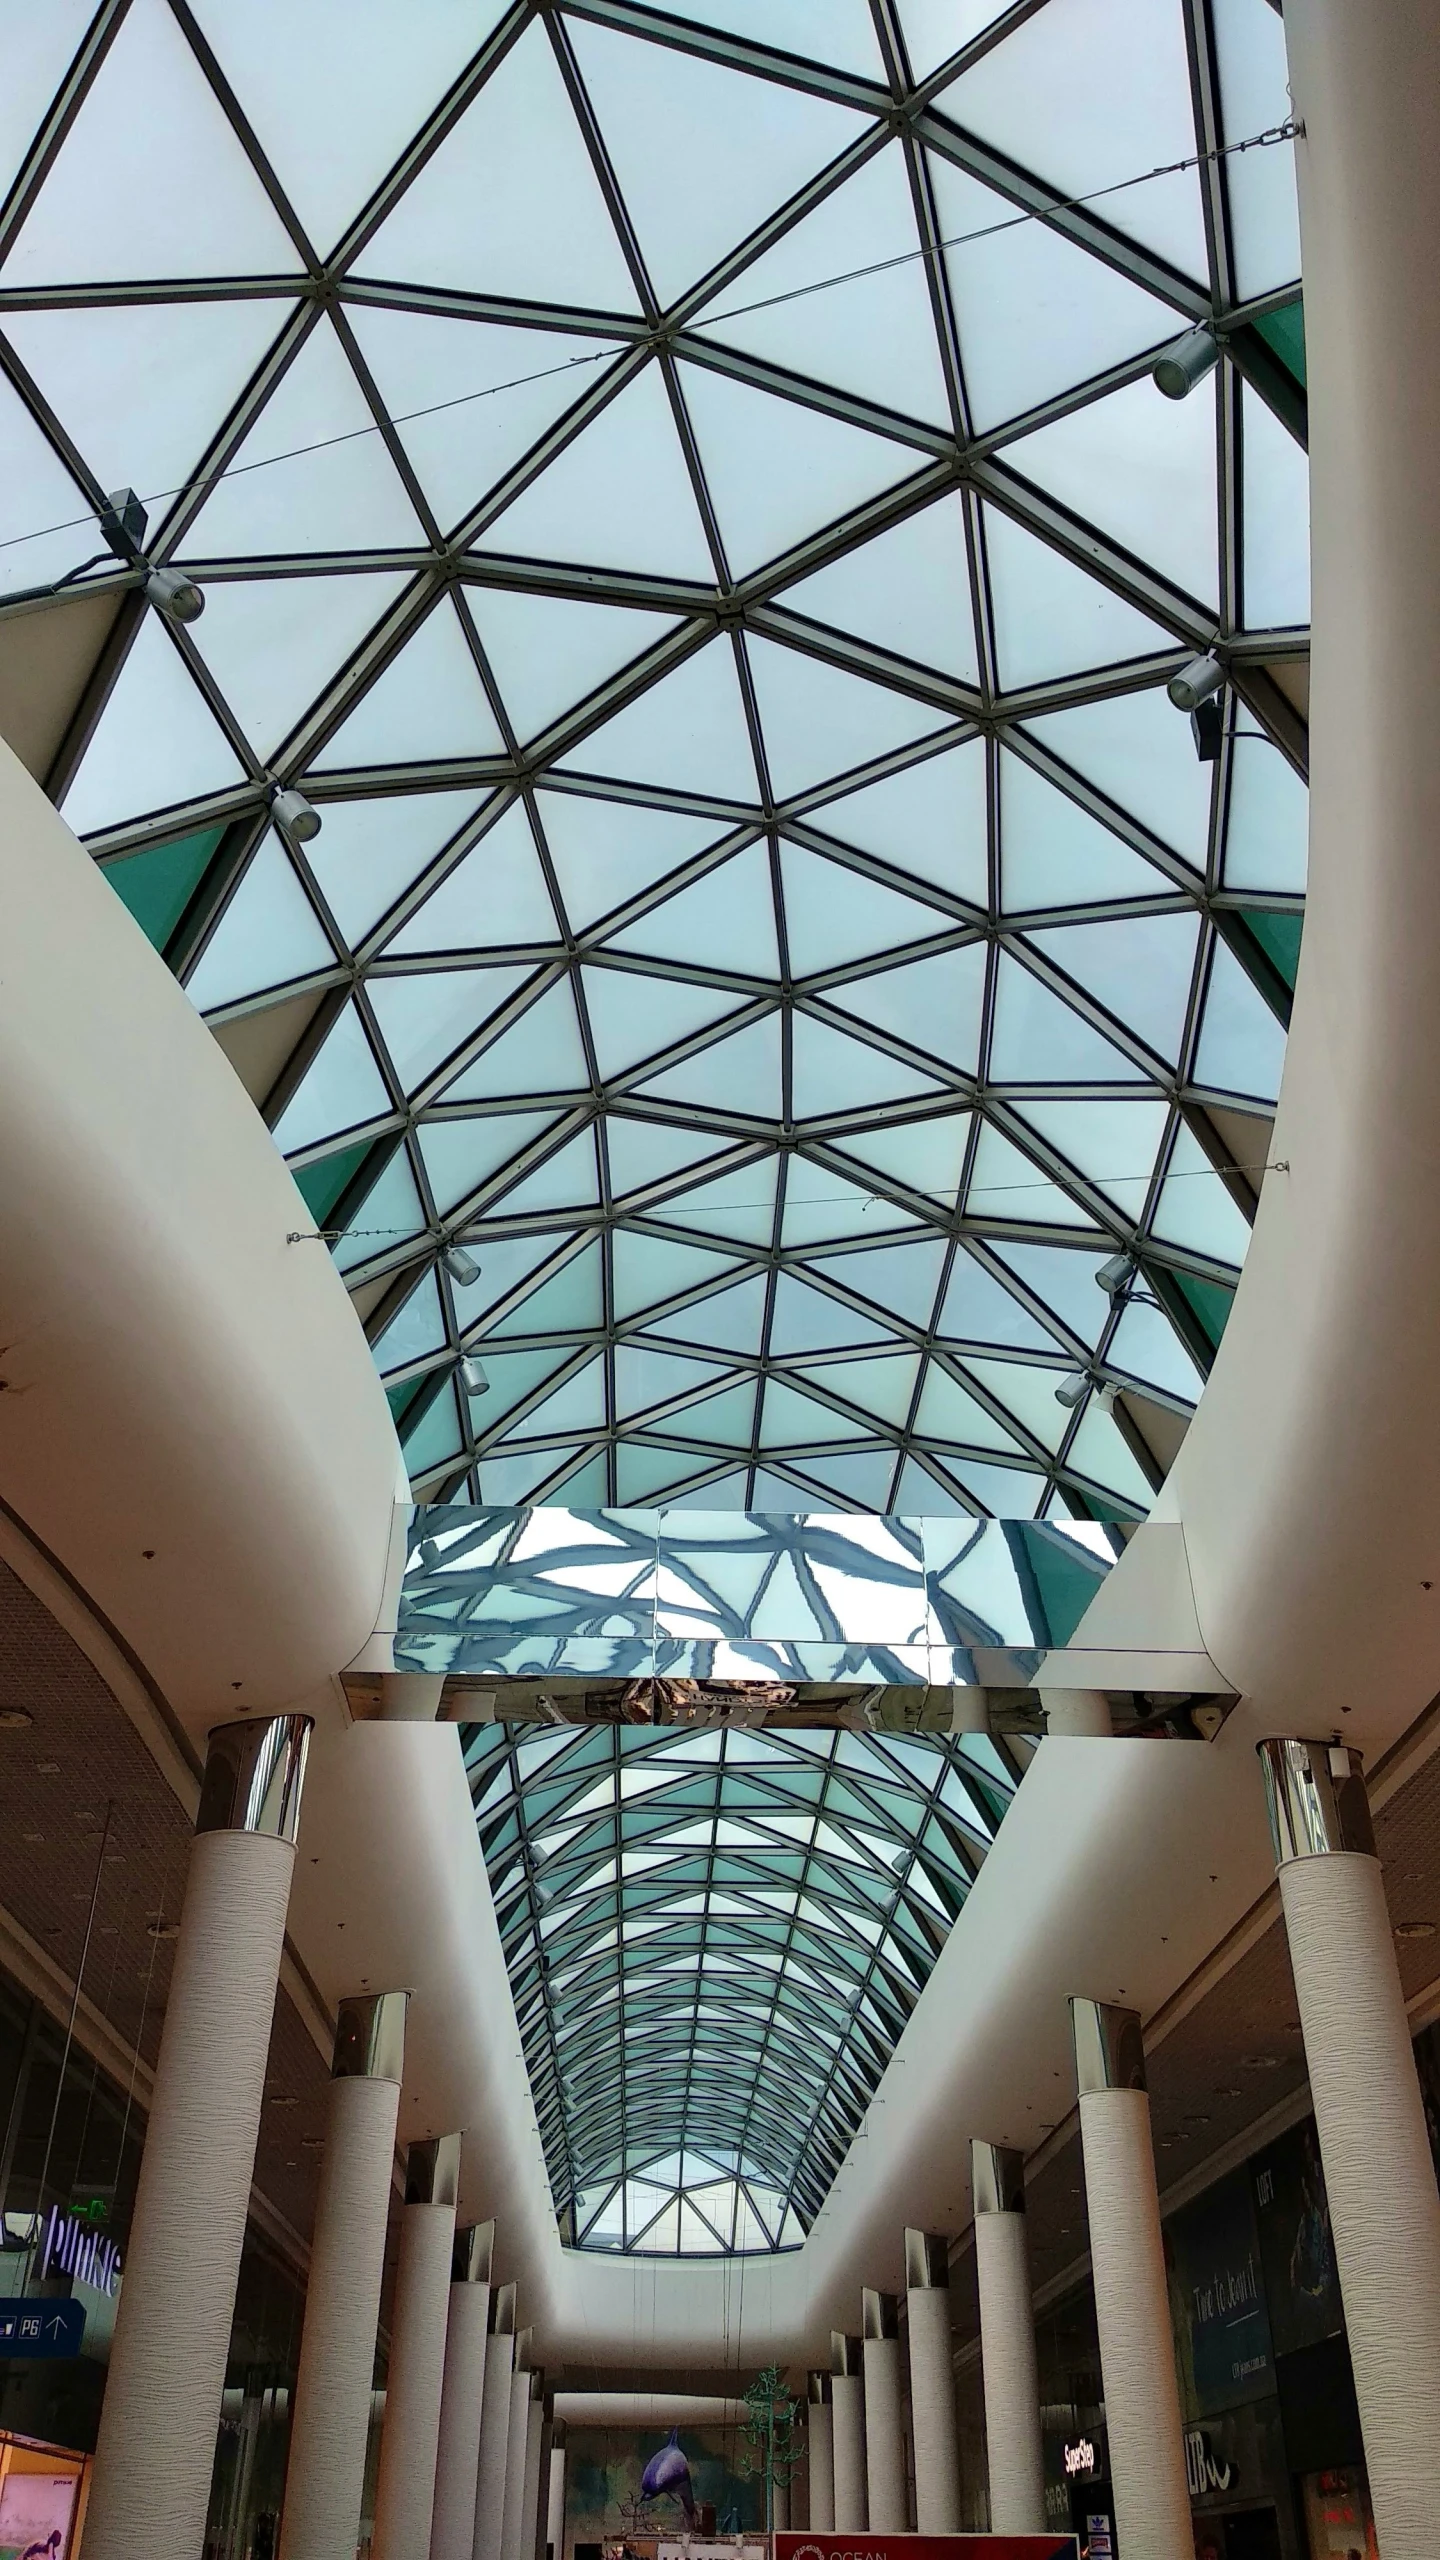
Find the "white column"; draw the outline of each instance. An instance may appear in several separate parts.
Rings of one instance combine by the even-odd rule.
[[[521,2533],[521,2560],[535,2560],[541,2519],[541,2484],[548,2431],[544,2408],[544,2375],[536,2372],[532,2377],[526,2452]]]
[[[830,2374],[814,2369],[807,2374],[807,2453],[808,2527],[813,2532],[835,2530],[835,2488]]]
[[[532,2376],[529,2366],[531,2332],[528,2328],[517,2335],[515,2368],[511,2386],[499,2560],[521,2560],[526,2465],[529,2431]]]
[[[1379,2545],[1387,2560],[1433,2560],[1440,2503],[1440,2203],[1359,1754],[1320,1743],[1279,1740],[1261,1745],[1285,1918]]]
[[[867,2523],[867,2498],[864,2413],[860,2339],[841,2332],[832,2332],[831,2388],[834,2530],[841,2532],[865,2531]]]
[[[1139,2017],[1135,2012],[1077,1998],[1071,2004],[1098,2334],[1119,2549],[1144,2560],[1193,2560],[1194,2550]]]
[[[429,2560],[472,2560],[494,2229],[493,2223],[469,2226],[457,2235],[452,2258]]]
[[[458,2133],[411,2144],[408,2148],[406,2190],[397,2261],[386,2401],[377,2484],[373,2560],[428,2560],[432,2530],[461,2137]]]
[[[772,2512],[772,2531],[790,2531],[790,2484],[786,2481],[777,2481],[772,2484],[771,2502]]]
[[[993,2533],[1036,2534],[1046,2529],[1037,2359],[1024,2206],[1023,2157],[1017,2152],[977,2141],[971,2145],[975,2251],[979,2302],[991,2528]]]
[[[551,2560],[563,2560],[564,2549],[565,2505],[566,2421],[553,2419],[547,2501],[546,2548],[540,2559],[545,2560],[547,2550]]]
[[[475,2503],[472,2560],[500,2560],[508,2457],[510,2405],[514,2378],[514,2336],[515,2286],[510,2284],[491,2291]]]
[[[1113,1718],[1108,1696],[1104,1692],[1084,1689],[1046,1688],[1038,1692],[1048,1734],[1075,1737],[1104,1737],[1113,1735]]]
[[[904,2444],[897,2299],[892,2295],[867,2288],[862,2291],[862,2337],[866,2474],[867,2524],[870,2532],[902,2532],[907,2529],[908,2513]]]
[[[949,2291],[948,2249],[944,2238],[907,2228],[905,2238],[911,2413],[915,2478],[916,2529],[921,2533],[948,2533],[960,2530],[960,2475]]]
[[[347,1999],[340,2009],[311,2257],[280,2535],[279,2560],[354,2560],[360,2523],[379,2305],[403,2062],[406,1992],[393,1992]]]
[[[211,1735],[113,2341],[85,2529],[86,2548],[100,2560],[194,2560],[203,2540],[293,1865],[310,1719],[285,1716],[223,1727]]]

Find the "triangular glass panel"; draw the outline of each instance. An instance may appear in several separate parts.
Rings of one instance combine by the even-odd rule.
[[[759,1438],[761,1447],[801,1446],[873,1437],[876,1426],[845,1415],[771,1376],[765,1384],[764,1405]]]
[[[431,793],[325,803],[322,833],[306,847],[307,863],[352,950],[482,804],[474,792]]]
[[[919,453],[797,402],[761,391],[719,372],[694,364],[681,366],[684,393],[732,574],[743,576],[908,477],[923,464]]]
[[[312,328],[184,538],[187,559],[421,546],[423,531],[331,321],[323,318]]]
[[[1198,916],[1192,913],[1112,918],[1106,921],[1035,930],[1028,938],[1034,946],[1084,988],[1170,1065],[1178,1063],[1193,981],[1199,926]]]
[[[605,1424],[605,1376],[603,1363],[596,1358],[568,1380],[552,1395],[525,1416],[524,1427],[527,1434],[544,1434],[603,1429]]]
[[[1165,1315],[1159,1309],[1132,1299],[1126,1306],[1107,1349],[1107,1366],[1119,1369],[1166,1393],[1181,1396],[1191,1403],[1197,1402],[1204,1382]]]
[[[164,0],[132,0],[3,271],[7,287],[87,279],[95,282],[296,271],[297,252]],[[156,148],[157,101],[163,101],[164,148]]]
[[[505,1217],[562,1211],[593,1205],[599,1200],[593,1129],[584,1131],[503,1196],[496,1206]]]
[[[972,1074],[978,1070],[988,946],[979,942],[895,968],[871,973],[860,980],[830,989],[829,1002],[965,1073]]]
[[[807,823],[985,910],[988,905],[987,806],[985,748],[978,739],[908,765],[883,779],[807,811]]]
[[[566,1457],[579,1455],[577,1445],[568,1451],[553,1449],[508,1455],[484,1454],[478,1473],[481,1498],[488,1505],[506,1507],[523,1503],[553,1476]]]
[[[924,79],[1005,12],[1007,0],[898,0],[898,12],[910,68],[916,79]]]
[[[915,1424],[917,1435],[988,1450],[1020,1454],[1020,1443],[1000,1425],[999,1421],[934,1360],[929,1362]]]
[[[1003,461],[1200,603],[1214,608],[1218,592],[1218,535],[1215,414],[1207,388],[1181,403],[1166,399],[1147,377],[1067,414],[1003,447]]]
[[[1156,1237],[1237,1268],[1243,1264],[1249,1241],[1249,1226],[1191,1133],[1183,1127],[1177,1130],[1159,1203],[1150,1224]]]
[[[814,0],[686,0],[671,12],[687,21],[741,35],[792,54],[880,78],[882,66],[867,0],[827,0],[823,13],[817,11]]]
[[[892,1333],[789,1272],[781,1272],[777,1280],[769,1346],[774,1357],[803,1356],[824,1350],[878,1345],[894,1341]],[[843,1276],[844,1264],[830,1264],[826,1268]]]
[[[1305,452],[1248,384],[1242,386],[1244,525],[1243,556],[1244,625],[1251,629],[1304,626],[1310,621],[1309,514],[1308,468]]]
[[[1197,869],[1205,868],[1209,832],[1213,767],[1198,762],[1186,718],[1171,705],[1163,689],[1146,689],[1030,718],[1025,730]]]
[[[421,1123],[419,1135],[420,1151],[438,1212],[443,1216],[554,1124],[551,1116],[543,1112],[495,1115]]]
[[[1047,1449],[1057,1451],[1069,1421],[1068,1410],[1057,1402],[1055,1391],[1064,1373],[1057,1369],[1019,1363],[970,1358],[965,1363],[967,1375]]]
[[[777,1010],[652,1079],[647,1079],[641,1090],[661,1098],[715,1107],[722,1099],[725,1112],[774,1121],[781,1117],[781,1017]]]
[[[651,1214],[669,1224],[695,1227],[703,1236],[718,1242],[729,1239],[769,1246],[773,1229],[777,1159],[771,1156],[738,1167],[661,1205]]]
[[[1046,1479],[1020,1468],[990,1465],[965,1457],[954,1462],[956,1474],[964,1489],[996,1519],[1030,1519],[1037,1516],[1046,1491]]]
[[[212,826],[163,844],[153,845],[103,866],[102,874],[156,950],[163,951],[210,866],[225,830]]]
[[[635,291],[544,27],[535,25],[510,49],[463,116],[362,251],[357,270],[364,275],[593,309],[636,310]]]
[[[879,1205],[869,1191],[845,1181],[829,1169],[792,1156],[786,1186],[785,1205],[780,1244],[788,1252],[865,1233],[867,1217],[870,1231],[881,1225],[890,1230],[914,1223],[907,1212],[885,1202],[881,1215],[874,1214]]]
[[[1102,198],[1102,217],[1200,280],[1208,274],[1200,191],[1194,168],[1131,185],[1138,171],[1193,159],[1197,149],[1182,10],[1150,0],[1068,0],[1065,8],[1042,8],[986,54],[943,95],[942,108],[965,129],[1047,179],[1065,195],[1087,194],[1127,181],[1124,191]]]
[[[999,679],[1003,688],[1021,687],[1068,673],[1136,658],[1173,648],[1171,635],[994,506],[985,510],[985,531]]]
[[[389,575],[217,581],[208,586],[204,626],[196,635],[198,647],[236,718],[264,763],[407,584],[403,571]]]
[[[186,985],[192,1003],[203,1012],[330,967],[336,956],[276,834],[268,829]]]
[[[957,1252],[937,1326],[942,1335],[960,1342],[985,1342],[1013,1348],[1054,1349],[1054,1339],[1018,1300],[962,1246]]]
[[[730,640],[722,637],[702,648],[559,759],[560,769],[613,778],[753,806],[759,790]]]
[[[840,1151],[863,1162],[908,1189],[927,1195],[953,1208],[958,1195],[970,1125],[970,1114],[963,1112],[897,1123],[887,1128],[845,1135],[831,1142]]]
[[[458,1327],[463,1335],[481,1323],[490,1310],[505,1299],[542,1265],[548,1263],[569,1238],[551,1233],[540,1236],[485,1237],[478,1279],[464,1287],[446,1277]],[[524,1322],[524,1310],[533,1300],[523,1298],[514,1315],[505,1317],[501,1330],[523,1333],[532,1329]]]
[[[1260,738],[1238,737],[1232,740],[1230,789],[1224,853],[1224,874],[1226,887],[1303,894],[1307,879],[1308,793],[1303,782],[1275,747]]]
[[[911,1244],[825,1257],[822,1268],[826,1279],[869,1300],[884,1313],[922,1329],[929,1329],[946,1248],[943,1240],[926,1238]]]
[[[792,1022],[792,1075],[794,1116],[798,1119],[820,1118],[940,1091],[934,1079],[905,1066],[885,1052],[850,1037],[797,1010]]]
[[[626,804],[622,801],[541,790],[536,798],[541,824],[572,930],[579,932],[669,874],[716,839],[718,828],[715,819]]]
[[[749,1448],[753,1430],[756,1393],[754,1382],[747,1382],[704,1401],[673,1412],[652,1428],[662,1430],[669,1436],[697,1441],[738,1452]],[[715,1488],[705,1487],[707,1506]]]
[[[67,826],[80,835],[116,825],[125,819],[224,789],[243,780],[242,768],[157,614],[146,617],[120,671],[77,774],[61,802]]]
[[[879,1515],[884,1513],[895,1468],[895,1453],[887,1449],[807,1458],[803,1463],[803,1474],[842,1499]]]
[[[752,1496],[743,1507],[758,1514],[798,1514],[811,1507],[810,1490],[803,1475],[796,1472],[757,1468],[754,1475]],[[741,2251],[766,2249],[770,2244],[768,2232],[742,2196],[737,2214],[737,2246]],[[704,1499],[709,1500],[711,1488],[706,1486]]]
[[[474,9],[423,8],[408,18],[404,46],[395,46],[388,0],[347,0],[342,44],[330,11],[323,7],[295,7],[292,0],[257,0],[238,12],[221,0],[198,0],[195,14],[316,247],[323,252],[339,239],[434,107],[439,103],[504,10],[504,0],[482,0]],[[297,144],[296,99],[306,101],[305,146]]]
[[[529,739],[679,625],[676,617],[501,588],[468,586],[467,601],[517,736]]]
[[[1000,761],[1001,865],[1002,907],[1012,913],[1158,897],[1171,891],[1169,879],[1020,757],[1003,750]]]
[[[567,978],[539,997],[505,1032],[477,1057],[443,1096],[447,1102],[590,1090],[590,1072],[578,1026],[571,978]]]
[[[390,1253],[402,1240],[423,1233],[428,1223],[405,1147],[396,1147],[375,1184],[351,1212],[346,1232],[334,1245],[334,1259],[341,1272],[350,1271],[377,1256]]]
[[[554,1484],[548,1498],[579,1510],[603,1505],[608,1491],[608,1467],[604,1451],[595,1453],[589,1460]]]
[[[529,972],[521,967],[419,972],[371,977],[367,985],[370,1002],[399,1079],[407,1093],[416,1088],[523,984]]]
[[[1300,245],[1293,143],[1231,155],[1226,161],[1226,185],[1238,291],[1246,300],[1300,275]],[[1215,0],[1214,22],[1224,131],[1228,141],[1237,142],[1291,120],[1293,114],[1284,23],[1263,0]]]
[[[737,1009],[736,992],[689,981],[590,967],[583,971],[583,988],[601,1080],[611,1081],[646,1058],[696,1034]]]
[[[558,926],[523,802],[514,802],[449,873],[387,946],[392,953],[411,953],[485,949],[510,944],[532,944],[555,940]]]
[[[796,1384],[814,1384],[898,1429],[904,1426],[910,1410],[920,1363],[918,1354],[909,1351],[905,1355],[827,1364],[809,1373],[796,1373]]]
[[[503,741],[452,601],[442,597],[312,761],[318,771],[494,756],[505,753]]]
[[[484,1364],[489,1382],[488,1392],[476,1408],[477,1419],[483,1412],[483,1428],[488,1432],[494,1423],[542,1386],[564,1365],[567,1354],[553,1346],[486,1357]]]
[[[0,591],[26,590],[53,581],[84,565],[100,536],[88,499],[49,446],[26,407],[7,382],[0,382],[0,466],[7,494],[7,520],[19,528],[0,551]]]
[[[659,301],[668,305],[866,129],[860,115],[800,89],[761,80],[658,43],[637,51],[637,38],[578,20],[569,35]]]
[[[948,427],[950,410],[902,144],[896,142],[873,156],[752,265],[728,281],[694,323],[699,330],[800,375],[840,387],[908,415]]]
[[[1014,1271],[1021,1282],[1058,1317],[1071,1334],[1093,1348],[1110,1314],[1111,1299],[1097,1286],[1095,1276],[1104,1263],[1101,1254],[996,1239],[991,1250]]]
[[[788,951],[792,972],[804,978],[875,956],[880,951],[925,941],[954,928],[955,917],[874,880],[871,876],[786,841],[780,850]]]
[[[614,342],[549,331],[542,334],[482,322],[348,302],[347,319],[437,519],[447,530],[461,523],[567,410],[602,379],[605,363],[623,350]]]
[[[375,1364],[382,1376],[445,1347],[445,1323],[433,1270],[427,1273],[371,1349]]]
[[[1228,947],[1216,937],[1194,1070],[1195,1082],[1223,1091],[1274,1101],[1278,1096],[1285,1051],[1285,1033],[1280,1023]]]
[[[612,937],[612,947],[768,979],[779,978],[779,965],[769,853],[765,845],[757,843],[741,851]]]
[[[987,1122],[981,1127],[966,1196],[966,1213],[1001,1224],[1025,1223],[1083,1229],[1094,1225],[1093,1215],[1040,1170],[1037,1165]]]
[[[458,1457],[465,1445],[465,1435],[460,1424],[453,1387],[447,1385],[426,1407],[412,1428],[402,1433],[402,1448],[407,1471],[413,1483],[428,1471]]]
[[[948,1478],[942,1483],[937,1475],[914,1458],[907,1458],[891,1506],[893,1512],[904,1515],[946,1517],[973,1517],[978,1504],[968,1506]],[[977,1472],[975,1461],[964,1461],[967,1473]],[[978,1473],[987,1472],[982,1465]],[[992,1470],[997,1473],[1010,1471]]]
[[[616,1318],[633,1318],[640,1311],[737,1269],[733,1257],[626,1229],[617,1229],[612,1238],[613,1281]]]
[[[585,564],[712,584],[715,572],[665,384],[658,366],[650,364],[614,396],[537,477],[477,538],[484,551]]]
[[[647,1332],[662,1338],[693,1342],[718,1354],[727,1352],[746,1357],[758,1357],[764,1326],[767,1281],[761,1275],[720,1291],[646,1327]]]
[[[393,1107],[353,1001],[346,1005],[274,1129],[275,1143],[284,1153],[295,1151],[387,1114]]]
[[[934,151],[929,158],[959,334],[962,367],[973,424],[981,431],[1028,412],[1179,332],[1174,310],[1040,221],[1017,217],[1015,206]]]
[[[144,365],[135,363],[135,306],[126,304],[7,313],[5,334],[104,487],[135,487],[150,503],[152,537],[168,512],[162,497],[187,480],[293,307],[290,303],[232,298],[214,301],[177,301],[146,305]],[[215,583],[206,595],[209,612],[234,589]]]
[[[1154,1502],[1155,1494],[1114,1420],[1092,1395],[1065,1458],[1065,1469],[1113,1494],[1146,1516]]]
[[[777,797],[787,798],[873,759],[912,744],[949,724],[942,712],[888,687],[872,684],[825,661],[752,635],[747,644],[772,786]]]
[[[1003,948],[997,956],[996,989],[990,1048],[990,1075],[998,1082],[1017,1084],[1144,1082],[1144,1070],[1110,1042],[1102,1033]]]
[[[628,1441],[619,1441],[615,1448],[617,1501],[626,1505],[642,1505],[682,1484],[695,1473],[696,1463],[693,1457]]]
[[[598,1328],[604,1322],[603,1249],[598,1241],[573,1258],[523,1300],[520,1305],[494,1328],[494,1337],[582,1331]],[[553,1237],[546,1240],[547,1253],[553,1245]]]
[[[615,1351],[615,1388],[617,1420],[632,1416],[677,1395],[689,1394],[724,1377],[726,1371],[712,1363],[696,1361],[683,1356],[622,1344]]]
[[[5,35],[6,79],[0,98],[0,193],[6,194],[81,43],[94,12],[88,0],[54,0],[42,11],[20,2],[6,11]]]
[[[611,1110],[606,1116],[605,1135],[612,1194],[619,1197],[644,1189],[728,1151],[732,1142],[717,1131],[696,1131],[668,1122],[633,1119]]]
[[[782,592],[777,601],[808,616],[974,685],[979,679],[964,516],[959,501],[949,496]]]
[[[1159,1101],[1042,1101],[1026,1102],[1022,1115],[1082,1176],[1133,1220],[1140,1219],[1152,1179],[1157,1156],[1168,1125],[1169,1105]]]

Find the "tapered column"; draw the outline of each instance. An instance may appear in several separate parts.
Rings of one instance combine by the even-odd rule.
[[[861,2339],[841,2332],[832,2332],[831,2385],[834,2525],[837,2532],[864,2531],[867,2524],[867,2495]]]
[[[820,2369],[807,2373],[807,2455],[808,2525],[812,2532],[835,2530],[835,2496],[831,2386],[831,2376]]]
[[[1147,2560],[1193,2560],[1193,2543],[1139,2016],[1133,2012],[1082,1998],[1071,2002],[1098,2334],[1119,2549]]]
[[[564,2544],[566,2461],[566,2421],[555,2417],[552,2421],[548,2485],[546,2536],[540,2560],[563,2560]]]
[[[1359,1754],[1322,1744],[1283,1740],[1261,1745],[1279,1878],[1379,2545],[1387,2560],[1433,2560],[1440,2503],[1440,2203]]]
[[[373,2541],[374,2560],[428,2560],[433,2516],[461,2139],[459,2133],[410,2144],[407,2155],[406,2199],[401,2224]]]
[[[1024,2203],[1023,2158],[1019,2152],[976,2141],[971,2145],[976,2265],[979,2303],[991,2525],[992,2533],[1034,2534],[1045,2530],[1043,2460],[1037,2361]]]
[[[456,2235],[452,2256],[429,2560],[472,2560],[494,2231],[494,2222],[469,2226]]]
[[[521,2560],[523,2517],[532,2384],[534,2379],[529,2363],[532,2331],[527,2328],[517,2334],[510,2401],[500,2546],[500,2560]]]
[[[535,2560],[541,2519],[541,2484],[548,2447],[548,2421],[546,2416],[543,2374],[535,2373],[532,2377],[526,2454],[521,2532],[521,2560]]]
[[[396,1992],[346,1999],[340,2007],[305,2310],[280,2540],[280,2560],[353,2560],[359,2533],[381,2283],[403,2059],[407,1992]]]
[[[944,2238],[907,2228],[905,2238],[911,2414],[914,2457],[916,2528],[921,2533],[956,2532],[960,2527],[960,2476],[948,2275],[948,2249]]]
[[[85,2530],[86,2549],[100,2560],[194,2560],[203,2541],[289,1895],[310,1719],[284,1716],[220,1727],[210,1740],[114,2334]]]
[[[515,2340],[514,2336],[515,2286],[511,2284],[491,2290],[475,2502],[472,2560],[500,2560],[503,2528],[509,2437],[509,2417],[514,2375]]]
[[[867,2525],[871,2532],[901,2532],[908,2526],[897,2299],[892,2295],[865,2287],[862,2294],[862,2340],[866,2465]]]

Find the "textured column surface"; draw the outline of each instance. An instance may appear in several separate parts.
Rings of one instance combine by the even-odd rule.
[[[1022,2210],[976,2211],[974,2228],[992,2533],[1034,2534],[1045,2530],[1043,2463],[1037,2363],[1025,2217]]]
[[[463,2277],[450,2285],[429,2560],[472,2560],[490,2292],[489,2280]]]
[[[811,2532],[826,2532],[835,2530],[835,2489],[831,2401],[812,2398],[807,2411],[808,2437],[807,2454],[808,2524]]]
[[[512,2383],[523,2380],[513,2374],[514,2340],[508,2326],[492,2329],[486,2344],[484,2390],[475,2499],[472,2560],[500,2560],[505,2499]],[[492,2296],[492,2319],[497,2304]]]
[[[1193,2560],[1194,2549],[1156,2186],[1148,2095],[1142,2087],[1115,2087],[1081,2094],[1080,2115],[1096,2309],[1119,2551],[1142,2560]]]
[[[867,2524],[867,2496],[863,2388],[860,2373],[832,2373],[832,2428],[834,2529],[838,2532],[865,2531]]]
[[[871,2532],[904,2532],[909,2522],[904,2444],[901,2365],[895,2297],[867,2288],[862,2295],[864,2419],[867,2527]]]
[[[960,2526],[960,2477],[949,2292],[943,2241],[930,2241],[925,2234],[906,2231],[907,2275],[912,2255],[916,2258],[915,2274],[925,2273],[931,2281],[907,2283],[907,2316],[912,2430],[915,2474],[916,2529],[922,2533],[956,2532]]]
[[[532,2376],[523,2366],[517,2366],[511,2388],[500,2542],[500,2560],[521,2560]]]
[[[425,2201],[412,2193],[403,2211],[396,2271],[386,2403],[377,2484],[373,2560],[428,2560],[433,2519],[449,2292],[455,2231],[454,2179],[448,2164],[434,2195]],[[429,2143],[410,2147],[412,2165],[418,2152],[428,2156],[440,2147]],[[454,2169],[458,2170],[458,2138],[453,2138]]]
[[[1373,1857],[1340,1853],[1283,1864],[1279,1876],[1379,2544],[1385,2560],[1433,2560],[1440,2533],[1440,2207],[1380,1866]]]
[[[521,2560],[533,2560],[538,2538],[541,2478],[546,2426],[542,2398],[532,2391],[527,2432],[521,2527]]]
[[[354,2560],[359,2533],[385,2238],[400,2090],[397,2080],[347,2076],[332,2080],[307,2292],[280,2540],[280,2560]]]
[[[776,2481],[772,2487],[772,2529],[776,2531],[788,2531],[790,2527],[790,2510],[791,2496],[789,2482]]]
[[[86,2553],[100,2560],[195,2560],[203,2541],[294,1856],[289,1840],[220,1828],[194,1840],[108,2372],[85,2533]]]
[[[563,2560],[565,2501],[565,2461],[564,2422],[556,2420],[550,2456],[547,2500],[546,2549],[554,2560]]]

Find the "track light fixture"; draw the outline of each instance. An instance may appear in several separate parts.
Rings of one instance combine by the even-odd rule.
[[[271,813],[276,823],[295,841],[301,843],[313,840],[321,830],[321,815],[300,791],[292,787],[281,788],[277,786],[271,792]]]
[[[145,580],[145,594],[151,603],[173,620],[186,625],[198,620],[205,608],[205,594],[196,582],[178,569],[169,566],[152,569]]]
[[[486,1371],[478,1358],[466,1355],[460,1362],[460,1377],[466,1397],[473,1399],[488,1393],[490,1384]]]
[[[1112,1299],[1125,1293],[1135,1276],[1135,1266],[1128,1255],[1118,1253],[1102,1264],[1093,1275],[1097,1285]]]
[[[1208,653],[1190,661],[1170,678],[1167,685],[1168,698],[1177,709],[1192,714],[1205,701],[1217,694],[1226,681],[1226,672],[1222,662],[1212,654]]]
[[[1215,367],[1220,351],[1218,339],[1211,328],[1200,324],[1162,352],[1152,368],[1152,380],[1163,395],[1173,400],[1183,399]]]
[[[472,1286],[481,1274],[481,1266],[462,1246],[452,1244],[442,1250],[439,1259],[449,1278],[458,1286],[465,1288]]]
[[[1083,1372],[1076,1372],[1064,1376],[1054,1389],[1055,1402],[1068,1409],[1073,1409],[1081,1403],[1091,1382],[1089,1376]]]

